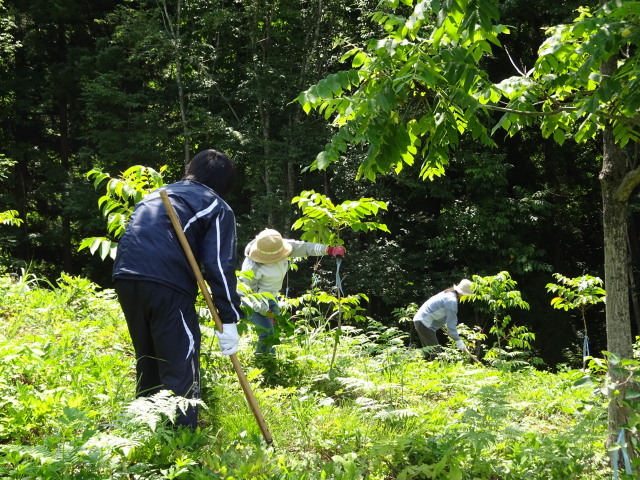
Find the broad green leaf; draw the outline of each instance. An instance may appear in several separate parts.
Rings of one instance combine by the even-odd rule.
[[[565,140],[565,135],[564,131],[558,128],[556,128],[553,133],[553,137],[556,142],[560,145],[564,145],[563,144]]]

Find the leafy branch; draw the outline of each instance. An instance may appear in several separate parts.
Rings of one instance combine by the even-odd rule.
[[[23,219],[18,218],[19,212],[15,210],[8,210],[0,213],[0,224],[6,225],[19,226],[23,223]]]
[[[342,244],[340,234],[344,229],[349,228],[355,232],[368,232],[374,230],[379,230],[390,233],[389,229],[385,224],[364,219],[368,217],[375,217],[382,210],[387,210],[387,203],[370,198],[362,198],[358,200],[346,201],[337,206],[327,197],[312,190],[301,192],[299,196],[293,198],[292,203],[297,204],[301,212],[301,217],[293,224],[292,229],[304,230],[300,238],[305,241],[312,241],[331,245]]]
[[[558,283],[548,283],[546,286],[547,291],[557,295],[550,301],[553,308],[567,311],[570,309],[576,309],[580,311],[585,333],[585,347],[588,343],[587,326],[585,313],[588,308],[593,305],[606,302],[606,292],[602,287],[604,282],[598,277],[587,275],[572,278],[566,277],[558,273],[553,274]],[[586,355],[583,355],[583,369],[586,365]]]
[[[92,237],[83,239],[78,250],[89,248],[92,255],[98,253],[103,260],[108,256],[115,258],[118,243],[112,240],[118,240],[124,232],[135,205],[151,192],[164,184],[162,174],[167,166],[162,166],[159,172],[149,167],[137,165],[131,167],[122,173],[120,177],[116,178],[98,169],[93,169],[86,174],[89,179],[93,179],[94,187],[97,191],[104,184],[105,194],[99,198],[98,202],[101,212],[107,223],[107,231],[111,238],[103,237]]]

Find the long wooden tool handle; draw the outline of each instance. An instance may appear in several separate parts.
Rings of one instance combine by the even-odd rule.
[[[176,212],[165,190],[161,190],[160,195],[181,245],[192,269],[195,275],[198,284],[209,309],[213,317],[219,332],[223,331],[222,323],[208,288],[201,273],[192,251],[184,233]],[[273,440],[252,390],[236,355],[233,354],[229,356],[238,377],[246,398],[267,443],[271,444]]]
[[[469,357],[477,363],[481,365],[484,365],[484,363],[480,360],[473,354],[467,349],[465,349],[465,351]],[[454,340],[446,329],[442,329],[448,337],[452,340]]]

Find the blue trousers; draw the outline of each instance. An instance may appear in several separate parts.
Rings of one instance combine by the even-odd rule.
[[[256,328],[258,335],[258,340],[256,346],[256,353],[268,353],[275,354],[275,348],[273,345],[269,345],[268,339],[274,335],[274,324],[272,319],[256,311],[249,319],[249,320]],[[276,316],[280,311],[277,302],[269,299],[269,308]]]
[[[136,390],[137,396],[151,396],[163,389],[171,390],[174,394],[187,398],[200,399],[200,368],[199,361],[201,334],[198,317],[194,305],[194,299],[178,291],[155,282],[118,279],[114,285],[121,306],[126,319],[136,356],[137,386]],[[176,423],[194,428],[197,426],[198,409],[196,405],[188,408],[186,412],[179,411]]]

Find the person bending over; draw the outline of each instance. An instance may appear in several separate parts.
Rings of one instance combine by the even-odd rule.
[[[245,256],[241,269],[245,271],[253,271],[253,277],[249,280],[244,281],[253,293],[271,293],[275,299],[282,288],[284,279],[289,267],[289,258],[296,257],[321,256],[327,254],[334,256],[344,256],[346,252],[345,248],[341,246],[330,246],[322,244],[288,239],[283,239],[278,231],[271,229],[265,229],[258,234],[246,247],[244,252]],[[270,343],[269,339],[274,333],[273,317],[279,313],[279,308],[277,302],[270,299],[262,305],[248,320],[258,329],[258,341],[256,347],[256,353],[275,353],[275,348]]]
[[[150,194],[137,204],[118,246],[113,272],[114,286],[128,326],[136,356],[137,396],[150,396],[163,389],[170,390],[176,395],[191,399],[200,399],[200,367],[199,361],[201,334],[195,303],[198,291],[197,281],[173,228],[167,211],[159,194],[160,189],[166,191],[179,219],[196,261],[201,265],[223,325],[223,332],[218,334],[221,352],[228,355],[236,353],[238,346],[237,323],[242,317],[235,273],[237,240],[235,216],[232,210],[222,197],[232,189],[235,178],[235,169],[230,159],[223,153],[210,149],[197,153],[187,166],[181,181],[163,186]],[[179,410],[176,424],[196,428],[198,412],[196,404],[183,413]]]
[[[418,334],[421,343],[423,347],[432,347],[439,346],[439,342],[437,338],[436,332],[445,325],[449,334],[454,341],[458,349],[462,351],[468,351],[457,330],[458,318],[457,319],[458,306],[460,298],[472,294],[472,282],[467,279],[463,279],[458,284],[439,293],[429,298],[418,310],[414,317],[414,326]],[[433,351],[429,357],[433,356]]]

